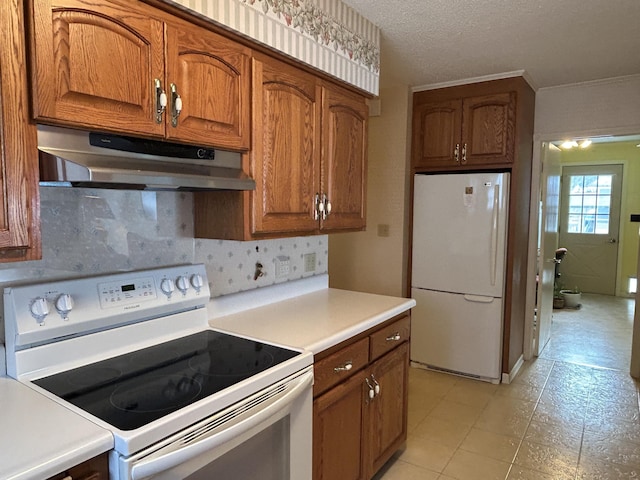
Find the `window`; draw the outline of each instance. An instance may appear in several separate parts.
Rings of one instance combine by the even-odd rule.
[[[568,233],[597,234],[609,234],[611,207],[611,198],[613,175],[569,175],[570,187],[569,196]]]

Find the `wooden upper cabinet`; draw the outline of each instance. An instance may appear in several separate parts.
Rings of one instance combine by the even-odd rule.
[[[320,89],[314,76],[305,73],[283,63],[272,60],[254,60],[253,71],[253,144],[251,154],[252,173],[256,183],[252,204],[252,232],[256,234],[278,232],[292,232],[297,233],[312,232],[318,228],[318,220],[314,218],[314,199],[320,188]]]
[[[18,0],[5,0],[0,3],[0,16],[3,20],[3,27],[0,32],[0,113],[0,262],[11,261],[33,260],[41,258],[38,175],[36,127],[29,122],[29,99],[27,86],[26,47],[24,39],[24,22],[22,2]]]
[[[464,99],[463,103],[462,128],[462,143],[464,150],[460,161],[462,165],[481,165],[491,163],[502,163],[509,164],[513,162],[514,156],[515,122],[515,115],[516,95],[514,91],[508,93],[494,94]]]
[[[413,150],[414,166],[419,167],[451,167],[456,165],[455,156],[456,145],[459,151],[462,118],[462,100],[457,99],[431,103],[416,106],[413,115]]]
[[[177,27],[167,24],[166,29],[166,80],[164,84],[170,102],[166,112],[167,124],[166,136],[173,140],[215,145],[232,149],[248,149],[250,140],[249,122],[250,118],[250,50],[240,46],[221,36],[199,27]],[[173,89],[182,99],[182,110],[175,122],[172,110],[172,93]]]
[[[155,123],[153,79],[164,79],[163,23],[137,10],[139,5],[121,5],[113,1],[63,0],[31,0],[33,62],[32,66],[33,106],[35,119],[47,123],[56,123],[121,132],[161,136],[165,125]]]
[[[179,20],[140,2],[126,2],[118,0],[31,0],[33,61],[32,72],[34,117],[37,121],[128,134],[165,138],[177,141],[248,151],[250,139],[250,50],[206,29]],[[159,97],[163,91],[167,96],[166,110],[162,112]]]
[[[414,93],[414,107],[412,129],[412,167],[416,170],[441,170],[509,166],[514,162],[515,152],[517,95],[515,91],[499,92],[491,92],[484,95],[473,95],[475,87],[469,86],[469,96],[460,96],[465,94],[463,87],[455,87],[448,96],[447,89]]]
[[[322,185],[321,190],[331,205],[331,209],[325,219],[321,214],[321,230],[364,229],[366,222],[365,208],[366,200],[367,134],[368,106],[362,97],[356,96],[333,86],[325,86],[323,90],[322,141],[323,148],[322,161]]]

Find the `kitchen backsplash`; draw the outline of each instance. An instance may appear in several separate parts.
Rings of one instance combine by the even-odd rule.
[[[234,293],[320,274],[327,273],[328,245],[327,236],[313,236],[243,242],[202,239],[194,239],[193,210],[193,195],[185,192],[155,192],[73,188],[41,187],[41,215],[43,259],[39,261],[4,264],[0,264],[0,288],[15,283],[23,283],[148,268],[185,263],[205,263],[213,297]],[[289,274],[276,276],[276,261],[278,257],[288,258]],[[262,264],[264,274],[255,279],[256,263]],[[313,259],[306,254],[315,254],[314,270],[304,261]]]

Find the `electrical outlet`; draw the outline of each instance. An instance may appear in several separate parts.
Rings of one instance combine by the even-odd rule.
[[[315,271],[316,267],[316,253],[314,252],[312,253],[308,253],[303,255],[304,263],[304,271],[307,272],[311,272]]]
[[[276,278],[280,278],[288,276],[290,272],[290,256],[279,256],[275,258],[275,274]]]

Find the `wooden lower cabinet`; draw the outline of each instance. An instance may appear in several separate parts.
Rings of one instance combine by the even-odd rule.
[[[84,462],[50,478],[47,480],[109,480],[108,463],[108,453],[104,453],[100,455]]]
[[[387,353],[360,369],[351,374],[340,383],[326,391],[315,389],[313,432],[313,480],[369,480],[403,444],[407,437],[407,415],[409,348],[409,317],[406,316],[388,324],[382,330],[393,331],[385,337],[390,339]],[[325,378],[335,370],[350,364],[344,359],[356,355],[365,340],[356,338],[357,343],[346,341],[345,346],[316,364],[316,375]],[[365,341],[376,337],[375,332],[367,336]],[[344,369],[336,371],[334,375],[344,375]],[[336,358],[335,367],[331,362]]]

